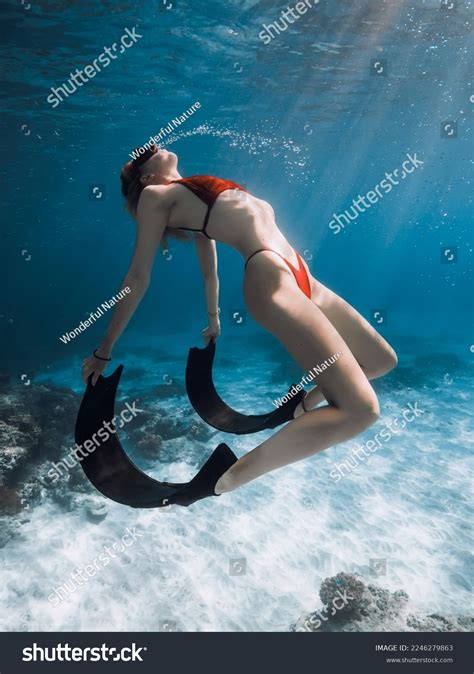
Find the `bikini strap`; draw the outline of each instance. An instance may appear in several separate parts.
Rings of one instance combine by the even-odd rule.
[[[204,220],[202,229],[197,231],[201,231],[208,239],[212,240],[212,236],[211,238],[207,233],[207,228],[210,215],[212,207],[212,205],[211,204],[208,208],[206,215]]]
[[[182,227],[178,228],[189,231],[199,232],[203,233],[208,239],[213,240],[207,233],[207,228],[212,208],[214,201],[212,204],[208,204],[208,209],[204,220],[202,229],[186,228]],[[189,189],[199,198],[203,201],[202,196],[199,196],[195,191],[191,189],[186,181],[190,180],[187,178],[181,178],[183,179],[172,180],[169,184],[176,183],[181,184]]]
[[[244,268],[245,269],[252,258],[256,255],[262,252],[276,252],[271,249],[267,248],[261,248],[256,251],[249,256],[245,263]]]

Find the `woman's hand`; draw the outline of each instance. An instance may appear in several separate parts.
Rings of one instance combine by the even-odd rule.
[[[208,327],[202,331],[202,334],[206,345],[212,340],[216,340],[221,333],[219,316],[211,316]]]
[[[93,387],[97,381],[99,376],[103,373],[107,366],[108,362],[97,358],[93,355],[83,360],[82,374],[82,378],[85,384],[91,374],[93,374],[92,381]]]

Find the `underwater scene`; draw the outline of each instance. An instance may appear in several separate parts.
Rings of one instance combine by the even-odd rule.
[[[0,623],[0,631],[313,632],[472,631],[472,482],[474,339],[473,275],[473,158],[472,3],[466,0],[307,0],[290,5],[274,0],[116,1],[17,0],[3,7],[4,112],[2,116],[2,189],[4,208],[1,262],[6,273],[0,309]],[[263,475],[234,490],[181,507],[128,507],[97,487],[77,453],[75,427],[85,387],[81,377],[82,362],[97,350],[116,308],[129,301],[123,282],[133,254],[137,226],[124,207],[120,181],[121,167],[155,144],[178,158],[182,176],[216,176],[233,182],[273,207],[278,227],[316,279],[349,302],[397,353],[398,366],[372,383],[381,409],[376,421],[353,437]],[[221,431],[196,412],[188,396],[186,370],[189,348],[201,347],[210,312],[193,241],[169,237],[158,246],[147,291],[115,348],[105,376],[123,364],[115,407],[118,437],[125,454],[147,476],[173,485],[189,483],[220,443],[226,443],[239,459],[278,432],[269,427],[246,434]],[[215,390],[226,404],[246,417],[274,413],[293,384],[309,390],[327,368],[317,361],[314,381],[274,334],[256,320],[244,296],[244,256],[217,238],[220,326],[213,371]],[[112,467],[104,482],[115,488]]]

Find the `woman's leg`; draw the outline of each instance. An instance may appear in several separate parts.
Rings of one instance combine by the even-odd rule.
[[[281,430],[236,462],[218,481],[215,488],[216,493],[223,493],[231,490],[275,469],[308,457],[333,445],[353,437],[367,428],[378,418],[379,408],[376,396],[364,373],[344,340],[322,311],[300,291],[287,267],[272,253],[260,253],[248,266],[245,278],[245,293],[247,305],[254,318],[280,341],[304,370],[308,370],[330,358],[339,351],[343,354],[319,376],[320,387],[329,405],[312,411],[292,421]]]
[[[345,341],[359,364],[369,380],[373,380],[386,374],[397,365],[397,357],[395,351],[381,335],[375,330],[371,324],[348,303],[335,293],[312,277],[311,278],[312,300],[330,321]],[[306,409],[311,409],[324,400],[324,396],[318,387],[311,390],[306,397],[304,403]],[[300,404],[295,411],[295,418],[304,412]]]

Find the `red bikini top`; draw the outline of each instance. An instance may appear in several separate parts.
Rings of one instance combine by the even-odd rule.
[[[211,239],[206,230],[213,205],[221,193],[227,190],[234,189],[247,192],[245,188],[239,184],[231,181],[211,176],[201,175],[197,175],[181,179],[170,181],[173,183],[182,184],[190,190],[208,206],[208,209],[204,220],[202,230],[197,230],[192,228],[180,227],[179,229],[190,231],[198,231],[203,233],[207,238]]]

